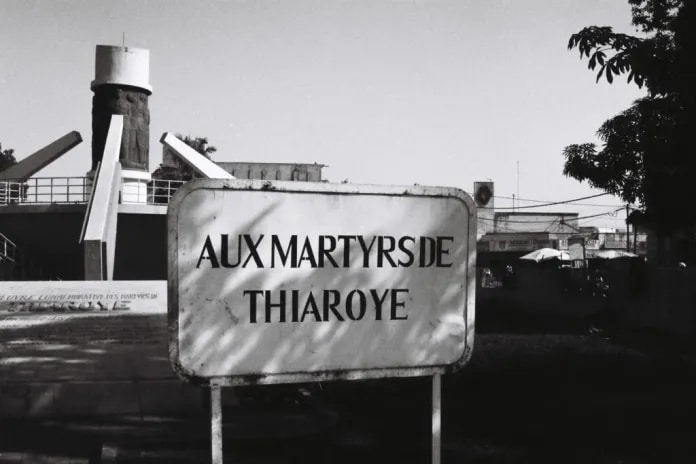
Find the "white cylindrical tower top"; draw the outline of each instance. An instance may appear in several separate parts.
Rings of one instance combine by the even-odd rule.
[[[92,81],[91,86],[92,90],[102,85],[108,84],[123,85],[139,88],[144,90],[151,94],[152,88],[149,82],[149,50],[129,47],[102,45],[96,45],[95,73],[95,80]]]

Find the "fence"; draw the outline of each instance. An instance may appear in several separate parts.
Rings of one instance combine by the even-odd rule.
[[[44,178],[31,178],[25,182],[9,181],[0,181],[0,205],[17,204],[80,204],[88,202],[91,191],[92,181],[86,177],[48,177]],[[139,185],[122,185],[122,203],[129,203],[166,205],[179,187],[187,181],[155,179],[148,183],[146,189],[141,189]]]
[[[16,245],[9,239],[0,232],[0,280],[10,280],[14,278],[17,270],[18,252]]]
[[[17,250],[15,244],[1,233],[0,234],[0,262],[5,262],[16,263],[16,254]]]
[[[148,184],[147,193],[147,203],[164,205],[168,204],[171,198],[179,187],[180,187],[187,181],[154,179]]]
[[[13,204],[51,204],[55,203],[66,204],[76,204],[88,202],[91,186],[91,180],[85,177],[47,177],[45,178],[30,178],[26,182],[8,181],[0,181],[0,205]]]

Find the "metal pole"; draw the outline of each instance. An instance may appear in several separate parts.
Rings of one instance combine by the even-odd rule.
[[[519,177],[519,161],[517,161],[517,191],[518,205],[519,203],[519,199],[520,195],[519,193],[520,187],[519,189],[520,184]]]
[[[223,464],[222,422],[221,393],[221,389],[220,385],[211,382],[210,387],[210,393],[211,434],[211,464]]]
[[[629,206],[630,205],[626,204],[626,251],[630,253],[630,243],[629,224]]]
[[[432,460],[432,464],[440,464],[441,460],[441,374],[434,374],[432,381]]]
[[[636,254],[637,242],[637,229],[634,223],[633,230],[633,253]]]

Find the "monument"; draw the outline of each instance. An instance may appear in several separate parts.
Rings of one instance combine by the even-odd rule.
[[[96,45],[95,77],[90,86],[94,93],[92,111],[92,164],[90,173],[94,172],[103,155],[105,141],[112,115],[123,115],[124,124],[119,158],[122,169],[122,201],[132,203],[145,203],[147,198],[147,184],[151,179],[149,172],[149,126],[150,120],[148,99],[153,89],[149,83],[149,51],[145,49],[118,46]]]

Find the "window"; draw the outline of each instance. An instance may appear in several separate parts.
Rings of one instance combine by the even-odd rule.
[[[308,172],[306,171],[302,171],[299,169],[294,169],[292,175],[292,180],[297,181],[307,181],[308,179]]]

